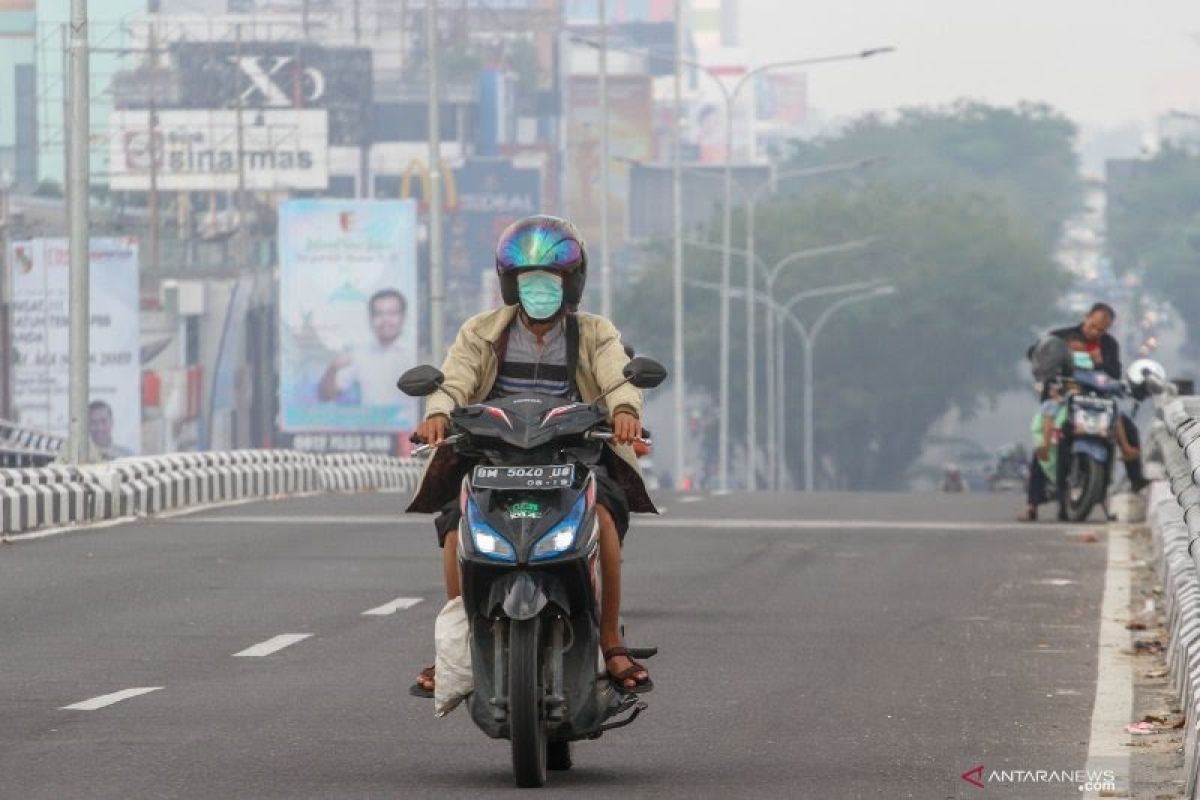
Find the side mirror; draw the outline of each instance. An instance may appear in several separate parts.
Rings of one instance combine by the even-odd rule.
[[[415,397],[421,397],[430,395],[439,389],[446,378],[439,369],[430,365],[421,365],[405,371],[397,382],[397,386],[404,394]]]
[[[624,377],[633,385],[638,388],[644,389],[656,387],[666,379],[668,373],[665,367],[652,359],[644,357],[635,357],[628,362],[623,371]]]
[[[1151,359],[1142,358],[1134,361],[1127,370],[1127,378],[1131,384],[1138,385],[1145,383],[1148,379],[1152,382],[1166,383],[1166,372],[1164,367],[1159,363]]]

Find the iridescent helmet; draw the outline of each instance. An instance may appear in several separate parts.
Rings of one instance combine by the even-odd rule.
[[[563,280],[564,302],[568,307],[580,304],[586,281],[587,257],[582,237],[574,226],[564,219],[547,215],[534,215],[516,221],[501,234],[496,248],[496,266],[504,302],[510,306],[519,303],[517,277],[521,270],[541,269],[561,274]]]

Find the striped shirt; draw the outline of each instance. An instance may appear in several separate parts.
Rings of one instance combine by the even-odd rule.
[[[568,376],[565,324],[561,321],[545,334],[540,345],[536,336],[523,324],[519,316],[514,318],[508,332],[507,347],[504,360],[500,367],[492,396],[501,397],[521,393],[535,393],[565,398],[572,395],[572,386]]]

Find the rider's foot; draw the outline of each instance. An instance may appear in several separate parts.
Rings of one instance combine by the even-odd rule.
[[[1038,516],[1037,507],[1029,504],[1026,509],[1017,519],[1021,522],[1032,522],[1037,520]]]
[[[634,692],[648,691],[654,686],[644,666],[630,658],[624,646],[617,646],[602,648],[606,663],[606,669],[610,678],[627,691]]]
[[[410,689],[410,693],[416,696],[425,697],[432,697],[435,686],[435,666],[430,666],[424,668],[420,671],[414,684]]]

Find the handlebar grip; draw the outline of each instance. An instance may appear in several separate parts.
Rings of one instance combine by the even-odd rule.
[[[410,434],[408,438],[409,443],[415,445],[419,445],[424,444],[424,440],[417,436],[415,431]]]

